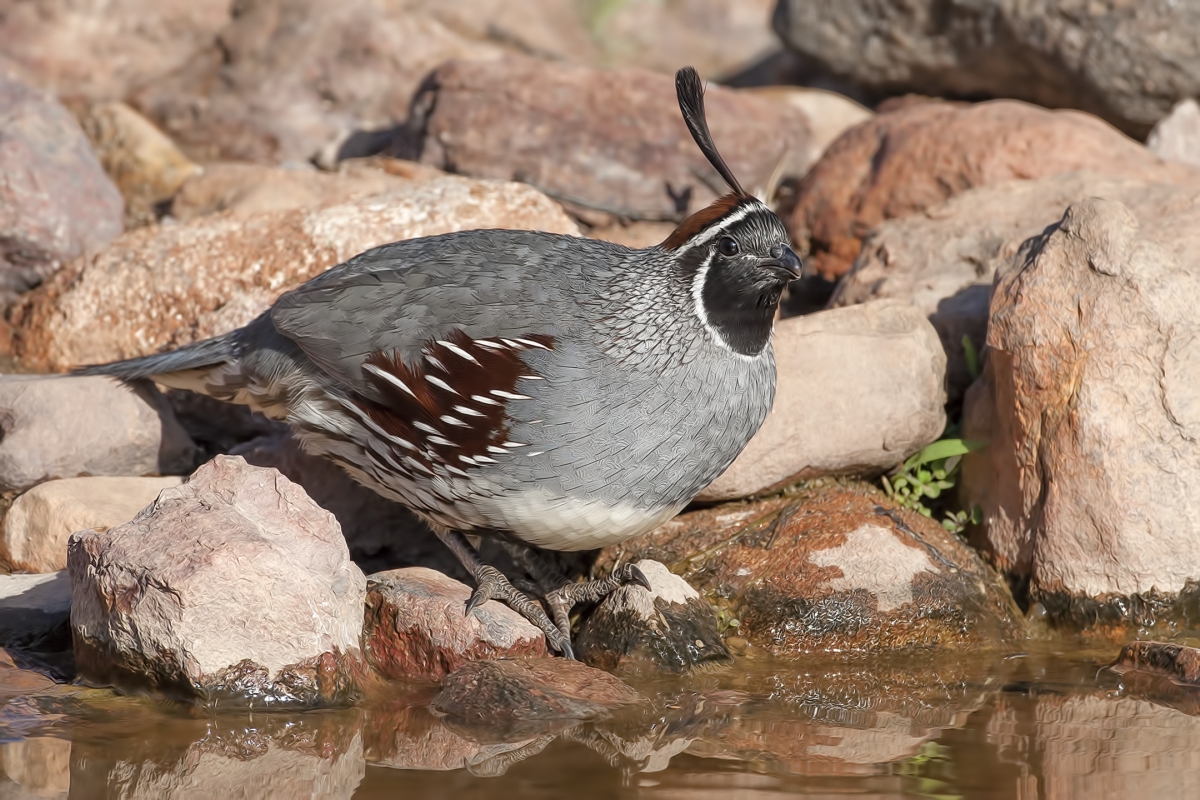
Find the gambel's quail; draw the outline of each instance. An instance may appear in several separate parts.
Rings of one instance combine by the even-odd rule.
[[[780,293],[802,270],[782,223],[768,207],[743,189],[715,148],[704,115],[703,86],[694,68],[683,68],[675,76],[679,105],[693,139],[732,191],[684,220],[660,245],[638,250],[601,241],[529,231],[477,230],[398,242],[368,250],[285,294],[266,312],[243,328],[163,354],[77,369],[78,374],[111,375],[126,381],[146,379],[252,407],[289,424],[308,452],[333,460],[365,486],[412,509],[432,527],[478,583],[466,611],[492,597],[506,602],[541,628],[553,648],[570,657],[569,610],[579,602],[596,600],[625,582],[646,582],[631,564],[591,583],[567,583],[536,551],[599,549],[645,532],[671,518],[729,466],[759,428],[772,404],[776,377],[771,338]],[[537,584],[550,615],[482,560],[466,536],[496,536]]]

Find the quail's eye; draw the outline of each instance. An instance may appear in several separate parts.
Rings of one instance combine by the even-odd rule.
[[[740,251],[740,247],[737,241],[730,237],[726,236],[718,240],[717,248],[720,254],[727,257],[731,257],[737,255]]]

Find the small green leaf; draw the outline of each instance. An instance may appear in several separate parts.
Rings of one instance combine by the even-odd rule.
[[[981,374],[981,370],[978,352],[971,339],[967,334],[962,337],[962,343],[967,369],[973,380],[978,379]]]

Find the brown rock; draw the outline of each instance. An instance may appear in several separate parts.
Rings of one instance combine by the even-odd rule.
[[[1164,677],[1175,683],[1200,687],[1200,650],[1183,645],[1160,642],[1137,641],[1124,645],[1116,661],[1109,667],[1117,673],[1138,672]]]
[[[605,716],[616,708],[644,701],[639,694],[614,677],[576,661],[560,658],[517,659],[471,661],[447,676],[431,705],[433,709],[469,725],[483,725],[500,728],[506,724],[565,719],[592,719]]]
[[[61,640],[64,646],[69,646],[69,632],[68,627],[71,602],[71,590],[68,574],[64,571],[51,574],[0,574],[0,646],[40,649],[49,649],[49,640]],[[0,684],[4,684],[4,677],[0,673]]]
[[[533,228],[562,233],[577,233],[578,229],[555,203],[527,186],[444,177],[369,198],[316,210],[290,210],[246,216],[230,213],[202,218],[183,224],[140,229],[127,233],[103,253],[76,261],[56,279],[28,297],[15,314],[19,331],[15,347],[23,363],[32,368],[54,370],[146,354],[216,335],[248,323],[284,291],[369,248],[397,240],[476,228]]]
[[[1049,111],[1014,101],[997,101],[972,105],[939,103],[910,104],[853,128],[834,143],[799,185],[796,208],[785,220],[795,241],[810,243],[812,266],[831,279],[845,273],[859,253],[862,239],[882,222],[926,210],[967,189],[1013,179],[1030,179],[1079,170],[1090,170],[1109,177],[1200,184],[1200,171],[1165,162],[1099,120],[1074,111]]]
[[[970,548],[930,519],[892,505],[879,491],[864,485],[825,485],[806,489],[794,497],[719,507],[685,514],[646,535],[602,551],[596,569],[601,572],[617,561],[646,558],[659,559],[739,622],[738,636],[776,656],[793,656],[815,652],[889,651],[916,648],[969,651],[1010,646],[1022,632],[1021,618],[1003,582],[993,575]]]
[[[67,544],[72,532],[94,528],[103,530],[126,523],[156,498],[161,490],[178,485],[183,479],[177,476],[155,477],[109,477],[98,476],[47,481],[32,488],[16,498],[5,514],[0,532],[0,562],[14,570],[37,573],[55,572],[66,569]]]
[[[354,676],[359,661],[365,579],[351,562],[335,520],[278,472],[249,466],[239,457],[220,456],[200,468],[184,485],[166,491],[130,523],[105,532],[87,531],[72,536],[68,557],[73,599],[71,620],[78,673],[89,682],[135,688],[149,687],[209,704],[310,704],[343,702],[357,692]]]
[[[192,469],[195,448],[161,397],[152,387],[133,390],[103,377],[45,377],[9,375],[0,377],[0,488],[24,490],[47,480],[92,475],[146,475],[180,473]]]
[[[122,201],[120,193],[105,174],[73,116],[51,97],[0,71],[0,107],[5,111],[0,123],[0,205],[0,300],[8,300],[36,285],[57,270],[67,260],[91,250],[102,248],[122,232]]]
[[[744,89],[744,93],[771,99],[799,109],[806,115],[813,140],[813,148],[816,153],[821,154],[846,131],[872,118],[874,113],[854,100],[832,91],[804,86],[771,85]]]
[[[770,491],[801,479],[827,475],[878,472],[902,462],[907,456],[938,438],[945,427],[945,358],[934,330],[921,313],[906,303],[887,301],[782,320],[777,324],[774,340],[778,376],[775,403],[762,427],[731,467],[698,496],[699,501],[726,500]]]
[[[201,172],[201,168],[181,153],[174,143],[146,119],[123,103],[110,102],[88,105],[83,110],[79,121],[97,153],[104,169],[116,184],[125,200],[126,226],[133,227],[157,222],[162,204],[171,199],[189,177]]]
[[[1157,122],[1147,138],[1146,144],[1149,149],[1164,160],[1181,162],[1200,167],[1200,104],[1191,98],[1178,102],[1170,113]]]
[[[987,342],[989,350],[982,379],[968,392],[964,409],[964,436],[989,442],[988,448],[965,458],[961,484],[965,502],[980,504],[985,525],[973,537],[997,565],[1018,580],[1028,580],[1031,598],[1042,602],[1055,617],[1077,621],[1080,608],[1102,601],[1116,621],[1137,616],[1136,609],[1120,599],[1134,595],[1174,596],[1200,576],[1200,341],[1193,305],[1200,292],[1200,275],[1194,266],[1197,210],[1167,217],[1141,231],[1133,214],[1118,201],[1093,199],[1077,203],[1042,236],[1028,242],[993,288]]]
[[[624,664],[648,666],[653,669],[680,672],[700,666],[729,662],[731,657],[717,630],[717,621],[710,605],[685,581],[657,561],[641,560],[636,565],[651,584],[651,590],[639,585],[626,585],[609,595],[587,619],[574,642],[580,659],[592,666],[611,671]]]
[[[369,578],[364,627],[364,643],[369,663],[387,679],[438,681],[468,662],[483,659],[547,656],[543,632],[499,601],[489,601],[466,615],[465,608],[472,591],[467,586],[436,571],[421,566],[374,574]]]
[[[607,211],[618,217],[655,220],[704,207],[716,196],[709,183],[726,191],[692,141],[678,113],[671,77],[635,69],[598,70],[512,57],[495,62],[454,61],[435,70],[414,101],[409,133],[418,137],[421,162],[472,176],[521,180],[584,209]],[[801,175],[816,157],[804,112],[786,105],[710,85],[705,102],[714,138],[743,186],[752,191],[766,184],[782,158],[786,175]]]

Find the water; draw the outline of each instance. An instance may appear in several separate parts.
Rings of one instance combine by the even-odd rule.
[[[1089,651],[1060,646],[1012,656],[912,657],[900,660],[810,658],[787,664],[744,659],[735,667],[678,679],[630,677],[629,682],[649,698],[646,706],[602,722],[503,731],[469,728],[435,717],[426,708],[432,689],[403,687],[354,709],[302,713],[204,714],[150,700],[29,681],[13,687],[14,673],[0,675],[0,798],[89,798],[530,798],[694,800],[763,800],[779,798],[1125,798],[1151,795],[1153,800],[1200,795],[1200,693],[1160,681],[1118,676],[1104,668],[1119,648],[1109,646]]]

